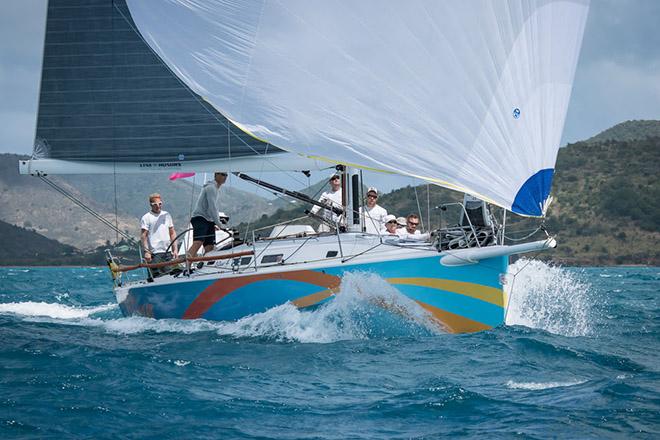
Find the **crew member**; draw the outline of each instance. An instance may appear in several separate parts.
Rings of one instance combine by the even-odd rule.
[[[318,201],[323,203],[343,209],[342,198],[342,193],[340,177],[336,171],[329,177],[330,190],[322,193],[321,196]],[[315,214],[319,212],[319,210],[323,209],[322,217],[331,224],[337,224],[343,222],[343,217],[337,214],[331,210],[325,209],[315,205],[311,210],[311,213]],[[317,232],[327,232],[332,229],[327,224],[321,223]]]
[[[210,252],[214,247],[216,229],[221,228],[223,224],[219,216],[218,202],[217,200],[220,188],[226,181],[227,177],[227,173],[223,172],[216,172],[214,175],[214,180],[206,183],[203,188],[197,200],[196,206],[192,213],[191,222],[193,229],[193,242],[187,254],[190,258],[196,256],[199,249],[203,244],[205,253]]]
[[[361,214],[362,214],[366,232],[372,234],[378,234],[385,226],[385,218],[388,214],[386,209],[377,204],[378,195],[378,191],[375,187],[370,187],[367,192],[366,199],[366,206],[360,208]]]
[[[380,230],[380,235],[393,236],[398,237],[397,230],[397,221],[395,216],[390,214],[390,215],[385,216],[384,221],[384,229]]]
[[[420,219],[418,215],[414,214],[409,214],[406,219],[406,226],[402,228],[397,229],[397,234],[400,238],[404,240],[419,241],[425,241],[430,239],[430,234],[426,233],[422,233],[417,229],[420,223]]]
[[[171,215],[166,211],[162,209],[162,200],[160,194],[154,193],[149,196],[149,201],[151,210],[144,215],[141,219],[141,241],[144,254],[144,260],[148,263],[157,263],[167,261],[177,257],[178,253],[178,248],[175,240],[176,235]],[[150,269],[153,277],[171,272],[171,267],[167,266],[163,268],[154,268]],[[171,243],[171,252],[168,251]]]

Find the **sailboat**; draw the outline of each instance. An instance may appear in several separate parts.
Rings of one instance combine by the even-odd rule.
[[[326,2],[291,1],[213,2],[113,0],[89,2],[49,0],[36,140],[32,159],[19,162],[20,173],[33,175],[87,173],[230,172],[247,178],[246,173],[268,171],[322,172],[335,165],[343,174],[343,222],[318,235],[304,226],[288,225],[263,238],[245,237],[246,243],[193,260],[193,270],[135,282],[127,279],[111,257],[116,296],[123,314],[161,318],[233,320],[289,302],[300,308],[317,307],[337,295],[344,273],[374,272],[421,306],[441,326],[453,333],[487,330],[504,323],[508,301],[503,286],[510,256],[555,247],[554,238],[518,244],[504,243],[504,220],[495,223],[486,202],[518,216],[543,217],[548,209],[553,174],[589,6],[586,0],[530,0],[451,2],[340,1]],[[407,241],[365,232],[365,219],[360,216],[360,169],[410,176],[467,194],[458,225],[435,230],[429,242]]]

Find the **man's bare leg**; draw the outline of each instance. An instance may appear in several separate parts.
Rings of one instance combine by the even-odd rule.
[[[201,241],[193,241],[193,242],[187,254],[188,258],[192,257],[196,257],[199,250],[203,243],[203,241],[199,240]],[[214,249],[214,245],[212,244],[204,246],[204,255]],[[188,261],[187,264],[187,269],[190,270],[190,261]]]
[[[197,256],[198,251],[204,242],[200,240],[194,240],[192,244],[187,253],[187,258],[193,257]],[[186,264],[188,271],[190,271],[190,261],[187,261]]]

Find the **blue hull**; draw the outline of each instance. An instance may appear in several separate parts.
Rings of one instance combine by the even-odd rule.
[[[224,321],[236,320],[251,314],[263,312],[273,307],[289,302],[299,307],[307,307],[319,304],[329,299],[338,291],[342,276],[349,272],[362,272],[373,273],[383,278],[405,295],[415,301],[431,313],[448,331],[458,333],[484,330],[503,324],[505,316],[506,299],[501,283],[501,276],[507,272],[508,256],[483,260],[476,264],[453,267],[442,266],[438,256],[357,264],[346,264],[309,270],[281,270],[269,273],[257,273],[249,275],[225,275],[213,279],[199,280],[179,278],[170,283],[153,283],[130,287],[127,297],[119,304],[124,315],[138,315],[156,318],[206,319]]]

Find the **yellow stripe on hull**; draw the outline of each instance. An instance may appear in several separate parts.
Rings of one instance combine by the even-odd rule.
[[[431,288],[450,292],[471,297],[477,299],[502,307],[504,307],[504,290],[472,283],[449,280],[432,278],[388,278],[387,280],[390,284],[397,285],[408,285]]]

